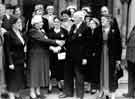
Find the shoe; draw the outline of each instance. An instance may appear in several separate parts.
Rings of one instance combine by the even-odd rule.
[[[63,98],[74,97],[71,95],[67,95],[63,93],[64,94],[59,95],[59,98]]]
[[[48,93],[52,93],[52,84],[49,84]]]
[[[15,99],[15,94],[13,93],[9,93],[9,98],[11,99]]]
[[[135,97],[135,96],[128,93],[124,93],[123,96],[127,98],[134,97]]]
[[[36,90],[36,96],[40,96],[41,95],[40,90]]]
[[[97,91],[96,89],[92,89],[90,92],[91,95],[92,93],[92,95],[98,92]]]
[[[101,91],[98,96],[98,98],[102,98],[104,95],[104,91]]]
[[[30,94],[30,98],[33,99],[37,98],[36,97],[36,94],[32,92]]]
[[[63,86],[61,82],[58,82],[58,86],[57,84],[59,90],[62,91],[63,91]]]
[[[44,95],[37,95],[37,98],[44,99],[47,97]]]

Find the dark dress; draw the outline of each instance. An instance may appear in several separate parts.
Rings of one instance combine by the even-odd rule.
[[[47,87],[49,83],[49,65],[50,63],[49,58],[50,54],[49,47],[51,45],[56,45],[56,44],[55,40],[50,40],[52,39],[45,38],[46,34],[46,33],[33,27],[34,28],[31,28],[28,34],[28,65],[30,69],[30,80],[31,78],[30,82],[31,82],[30,86],[35,88],[40,87]]]
[[[10,31],[5,34],[4,35],[5,42],[4,42],[5,58],[5,70],[6,82],[8,91],[14,92],[18,92],[19,90],[24,88],[25,86],[24,87],[25,83],[24,70],[24,65],[25,57],[24,48],[25,44],[23,44],[14,31]],[[12,63],[15,67],[15,69],[13,70],[9,69],[9,65],[11,65]]]
[[[57,53],[53,53],[53,51],[51,56],[52,62],[53,64],[50,66],[55,66],[50,69],[56,73],[54,73],[56,76],[56,80],[61,81],[59,80],[64,80],[64,73],[65,59],[58,59],[58,54],[61,55],[59,54],[66,53],[66,49],[64,45],[61,50],[59,50],[61,51]],[[54,39],[61,40],[66,40],[68,34],[67,30],[63,29],[65,28],[60,28],[60,30],[57,34],[54,30],[54,28],[52,28],[49,34],[49,36],[50,38],[56,40]]]
[[[85,51],[86,53],[86,59],[88,60],[87,67],[88,67],[86,71],[86,80],[87,80],[92,83],[98,84],[99,86],[100,82],[100,69],[101,59],[101,55],[102,49],[101,51],[102,47],[102,29],[101,26],[98,27],[92,31],[89,27],[89,34],[87,43]]]
[[[101,83],[104,84],[100,86],[104,86],[104,88],[109,90],[110,92],[114,92],[118,87],[118,79],[116,79],[114,73],[115,75],[116,65],[116,61],[121,60],[121,56],[122,48],[121,39],[119,29],[115,27],[112,24],[111,26],[107,34],[108,35],[104,35],[106,34],[104,31],[104,29],[102,29],[103,35],[103,47],[102,45],[103,49],[102,52],[101,69],[103,74],[102,78],[103,76]]]

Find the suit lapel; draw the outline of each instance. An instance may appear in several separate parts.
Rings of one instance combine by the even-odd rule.
[[[15,32],[12,30],[13,37],[16,38],[17,42],[19,42],[23,45],[26,43],[24,41],[24,44],[22,42]],[[24,39],[22,36],[21,37]]]

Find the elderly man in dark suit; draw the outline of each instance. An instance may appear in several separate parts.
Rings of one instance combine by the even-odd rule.
[[[83,61],[84,63],[83,57],[84,53],[85,45],[86,42],[85,42],[87,35],[87,27],[85,23],[83,22],[84,16],[83,12],[81,11],[76,11],[78,12],[74,13],[73,20],[74,18],[74,23],[75,23],[71,28],[71,30],[68,38],[66,42],[67,53],[67,57],[66,66],[63,68],[65,69],[64,74],[64,94],[63,94],[59,96],[60,98],[73,97],[74,87],[74,76],[75,78],[76,93],[77,99],[83,99],[84,93],[84,79],[83,75],[81,71],[82,67],[81,68]]]
[[[129,35],[128,39],[127,40],[127,47],[126,51],[127,49],[126,54],[125,56],[127,57],[125,57],[127,61],[128,76],[128,93],[127,94],[123,94],[123,96],[128,97],[135,97],[135,93],[134,95],[135,91],[135,77],[134,79],[135,75],[135,25],[134,27]],[[123,58],[124,60],[124,57]]]

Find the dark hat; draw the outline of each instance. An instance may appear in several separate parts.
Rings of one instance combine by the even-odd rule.
[[[101,14],[101,18],[102,17],[112,18],[112,15],[110,14]]]
[[[6,4],[6,9],[13,9],[13,6],[10,4]]]
[[[15,24],[17,22],[18,18],[13,16],[12,18],[11,16],[10,23],[11,25]]]

